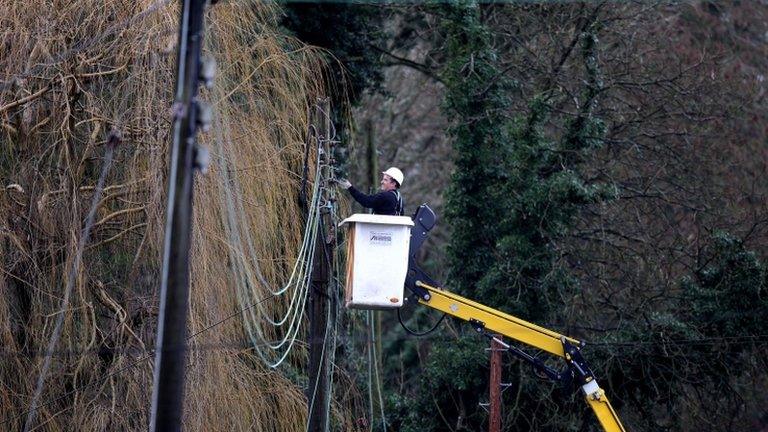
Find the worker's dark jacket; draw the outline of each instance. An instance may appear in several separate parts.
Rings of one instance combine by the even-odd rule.
[[[379,215],[402,215],[404,207],[402,198],[399,191],[388,191],[382,192],[372,195],[367,195],[359,191],[352,186],[348,190],[354,199],[364,207],[373,209],[373,213]]]

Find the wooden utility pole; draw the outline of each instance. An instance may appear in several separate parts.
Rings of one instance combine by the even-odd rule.
[[[182,422],[184,379],[187,334],[186,323],[189,300],[189,258],[191,231],[193,176],[195,168],[207,169],[206,151],[197,146],[196,137],[198,127],[207,128],[211,111],[196,98],[200,80],[212,84],[213,66],[201,60],[204,17],[207,0],[183,0],[180,10],[176,90],[173,108],[173,139],[169,161],[168,199],[155,360],[155,368],[150,425],[150,431],[180,431]]]
[[[318,226],[311,281],[309,301],[309,386],[306,394],[309,406],[307,432],[326,432],[329,427],[330,391],[330,366],[331,350],[335,349],[329,339],[335,320],[335,294],[329,291],[328,284],[333,266],[333,248],[335,240],[327,234],[333,233],[334,227],[328,225],[329,216],[326,208],[322,210],[317,222]],[[328,98],[318,101],[313,120],[317,130],[319,148],[318,157],[327,159],[321,166],[330,164],[331,153],[329,132],[330,128],[330,109]],[[331,178],[331,172],[325,172],[321,177],[321,182]]]
[[[489,395],[490,412],[489,425],[489,432],[500,432],[501,428],[501,409],[502,405],[501,394],[501,375],[502,353],[505,349],[503,345],[499,343],[496,339],[500,339],[501,335],[496,335],[491,341],[491,349]]]

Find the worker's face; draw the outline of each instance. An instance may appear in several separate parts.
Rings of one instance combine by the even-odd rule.
[[[387,191],[394,190],[396,189],[396,183],[394,179],[388,175],[387,174],[383,174],[382,178],[380,183],[382,192],[383,191]]]

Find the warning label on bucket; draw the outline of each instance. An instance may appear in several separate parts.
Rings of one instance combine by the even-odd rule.
[[[369,244],[374,245],[384,245],[388,246],[392,244],[392,232],[372,231],[374,232],[370,232]]]

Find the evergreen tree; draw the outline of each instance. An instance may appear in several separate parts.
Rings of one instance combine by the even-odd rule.
[[[734,423],[743,412],[744,398],[750,397],[736,391],[739,380],[748,379],[753,370],[758,369],[766,349],[760,345],[764,333],[762,322],[768,314],[766,267],[753,252],[745,249],[743,242],[729,234],[721,232],[714,235],[700,257],[701,267],[680,282],[680,298],[666,311],[655,311],[637,322],[626,322],[620,332],[616,332],[593,352],[596,360],[604,360],[600,370],[609,378],[606,385],[611,388],[616,400],[627,400],[641,415],[634,426],[642,425],[644,430],[686,430],[685,420],[693,416],[703,416],[697,409],[710,409],[706,416],[722,417],[716,424],[727,424],[727,430],[740,429]],[[621,350],[621,361],[609,361],[617,350]],[[698,395],[696,405],[689,404],[692,390]],[[719,391],[725,387],[733,391]]]
[[[560,140],[550,139],[541,131],[548,118],[548,101],[553,91],[546,89],[530,102],[528,114],[508,121],[507,107],[515,85],[500,72],[489,32],[482,22],[477,4],[458,2],[444,7],[447,61],[443,76],[446,86],[445,112],[454,124],[449,131],[455,151],[455,172],[447,196],[446,219],[452,230],[452,238],[449,248],[450,275],[445,287],[493,307],[535,322],[546,322],[562,305],[560,297],[577,286],[564,267],[554,243],[567,233],[573,218],[580,207],[606,197],[605,188],[585,184],[578,172],[578,164],[602,143],[603,124],[591,114],[601,84],[595,55],[596,41],[593,27],[583,35],[582,50],[587,75],[580,112],[564,126],[566,132]],[[488,361],[484,349],[488,343],[485,339],[475,338],[451,345],[436,347],[424,369],[418,393],[410,400],[399,403],[413,409],[399,427],[405,430],[478,430],[484,427],[485,413],[478,405],[480,396],[487,394]],[[514,429],[568,429],[579,422],[568,412],[579,414],[569,393],[559,396],[559,390],[533,377],[529,368],[520,369],[517,361],[503,373],[515,384],[505,395],[524,395],[504,402],[516,410],[508,419],[508,426]]]
[[[342,86],[332,96],[332,107],[343,107],[345,97],[354,105],[366,89],[378,90],[383,78],[380,56],[370,45],[379,45],[384,36],[381,8],[369,5],[349,3],[328,3],[309,1],[305,2],[289,2],[284,5],[285,14],[282,25],[304,42],[328,50],[335,60],[330,62],[330,73],[329,82]]]

